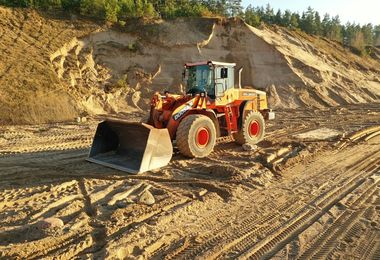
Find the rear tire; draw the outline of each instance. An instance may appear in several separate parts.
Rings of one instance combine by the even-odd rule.
[[[234,135],[235,142],[242,145],[246,143],[251,144],[253,145],[258,143],[264,139],[265,131],[265,122],[263,116],[258,112],[252,111],[247,114],[243,120],[241,129],[239,129],[239,132],[235,134]]]
[[[177,146],[181,153],[187,157],[196,158],[200,158],[208,156],[212,152],[216,142],[216,130],[213,121],[209,117],[202,115],[189,115],[183,119],[179,125],[177,130],[176,137]]]

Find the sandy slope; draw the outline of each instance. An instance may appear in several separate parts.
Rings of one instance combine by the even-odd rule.
[[[320,108],[332,105],[374,101],[380,98],[379,62],[374,60],[365,60],[349,53],[335,43],[281,29],[266,29],[260,30],[250,27],[239,20],[231,20],[221,21],[209,19],[179,19],[175,21],[143,26],[126,30],[126,32],[106,31],[97,33],[71,44],[68,50],[66,46],[58,52],[68,53],[71,49],[72,56],[59,56],[55,54],[50,58],[62,60],[56,64],[60,73],[70,74],[70,82],[74,88],[77,83],[72,80],[74,74],[80,74],[75,67],[64,65],[63,59],[68,58],[76,60],[80,59],[82,46],[86,46],[92,50],[94,61],[108,68],[112,79],[118,79],[126,75],[133,89],[129,96],[138,96],[133,100],[129,100],[128,104],[133,108],[144,107],[144,101],[139,99],[149,98],[151,91],[168,89],[174,92],[180,92],[182,64],[187,61],[218,60],[236,62],[238,67],[243,66],[244,70],[242,82],[244,86],[254,86],[269,92],[272,107],[288,107],[311,106]],[[91,105],[105,106],[95,95],[87,105],[87,110],[91,112]],[[135,77],[143,74],[145,81]],[[152,32],[152,35],[146,35],[140,31]],[[180,30],[187,33],[177,34]],[[203,24],[202,31],[198,24]],[[132,51],[128,46],[134,46]],[[80,65],[86,67],[86,63]]]
[[[0,128],[0,257],[38,259],[42,257],[67,259],[71,258],[146,259],[205,259],[268,258],[283,259],[347,258],[376,259],[380,254],[380,220],[379,216],[380,194],[380,107],[377,103],[364,106],[355,105],[319,110],[284,110],[279,112],[277,120],[269,124],[267,138],[256,150],[246,151],[232,143],[220,143],[209,158],[193,160],[184,158],[176,152],[171,163],[160,170],[139,175],[130,175],[84,161],[97,118],[80,124],[54,124]],[[56,218],[54,227],[44,225],[46,218]]]
[[[49,53],[61,47],[63,43],[70,40],[75,36],[80,37],[96,30],[99,27],[92,23],[78,21],[74,23],[69,20],[61,20],[44,17],[33,11],[4,8],[0,6],[0,52],[1,56],[0,67],[0,114],[1,122],[53,122],[59,120],[73,119],[77,112],[76,102],[67,86],[60,82],[49,60]]]
[[[98,114],[140,111],[146,109],[150,97],[154,91],[167,89],[176,92],[180,92],[182,66],[184,62],[210,59],[237,63],[237,67],[244,66],[243,85],[256,87],[268,91],[272,107],[280,107],[291,108],[309,106],[321,108],[332,105],[378,101],[380,95],[379,62],[378,56],[374,55],[374,59],[363,59],[349,52],[336,43],[279,28],[264,28],[260,30],[248,26],[240,20],[208,19],[179,19],[172,21],[161,21],[145,24],[140,21],[128,22],[124,28],[113,28],[102,27],[91,22],[78,20],[74,17],[62,19],[45,17],[33,11],[14,9],[0,8],[0,51],[3,58],[0,64],[0,121],[14,123],[59,121],[72,119],[79,114]],[[125,80],[126,84],[114,85],[121,80]]]

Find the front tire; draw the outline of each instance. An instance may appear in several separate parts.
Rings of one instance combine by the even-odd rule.
[[[241,144],[241,145],[246,143],[254,145],[258,143],[264,139],[265,131],[265,122],[263,117],[260,112],[252,111],[247,114],[243,120],[241,129],[239,129],[238,133],[234,134],[234,138],[236,143]]]
[[[182,120],[178,127],[176,135],[177,146],[181,153],[186,156],[192,158],[200,158],[208,156],[212,152],[216,142],[216,130],[213,121],[209,117],[202,115],[189,115]]]

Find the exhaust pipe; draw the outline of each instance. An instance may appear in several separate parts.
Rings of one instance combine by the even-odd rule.
[[[241,89],[242,88],[241,83],[241,74],[243,70],[243,67],[240,67],[238,71],[239,75],[239,80],[238,85],[239,83],[239,89]]]

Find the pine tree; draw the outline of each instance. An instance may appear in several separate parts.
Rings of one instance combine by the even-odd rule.
[[[267,4],[264,12],[262,18],[263,21],[269,24],[273,24],[274,20],[274,11],[272,7],[268,4]]]
[[[227,10],[226,5],[227,7],[227,0],[217,0],[215,8],[216,9],[212,11],[217,15],[222,16],[228,16]]]
[[[334,17],[333,17],[331,21],[331,27],[329,32],[328,33],[328,37],[332,40],[334,40],[342,43],[343,39],[343,35],[342,28],[339,16],[338,15]]]
[[[329,35],[329,34],[331,31],[331,20],[330,15],[326,13],[324,16],[324,17],[321,23],[322,35],[322,36],[330,38]]]
[[[376,25],[378,26],[375,26],[374,31],[374,46],[380,47],[380,25]]]
[[[229,16],[234,17],[242,14],[242,9],[243,11],[241,4],[241,0],[226,0],[227,8],[227,12]]]
[[[355,48],[355,49],[359,51],[359,54],[364,55],[365,53],[365,40],[363,32],[359,31],[357,31],[354,35],[354,36],[351,40],[351,46]]]
[[[315,12],[314,18],[315,28],[315,32],[313,32],[317,35],[322,35],[322,27],[321,18],[319,12]]]
[[[292,13],[289,26],[290,29],[299,29],[300,27],[300,15],[297,13]]]
[[[363,25],[361,29],[362,33],[363,33],[364,41],[366,45],[371,46],[373,43],[374,36],[373,31],[374,29],[372,24],[370,22],[369,24]]]
[[[275,16],[274,17],[273,23],[281,26],[284,26],[283,21],[282,13],[280,9],[279,8]]]
[[[290,27],[292,14],[290,10],[286,10],[284,13],[282,20],[282,25],[286,27]]]
[[[250,4],[246,9],[245,11],[244,18],[246,22],[252,26],[257,27],[261,24],[260,16],[258,14],[255,10]]]
[[[315,14],[314,10],[310,7],[308,7],[307,11],[302,14],[301,23],[300,25],[301,29],[307,33],[312,34],[316,34],[316,27],[315,18]]]

